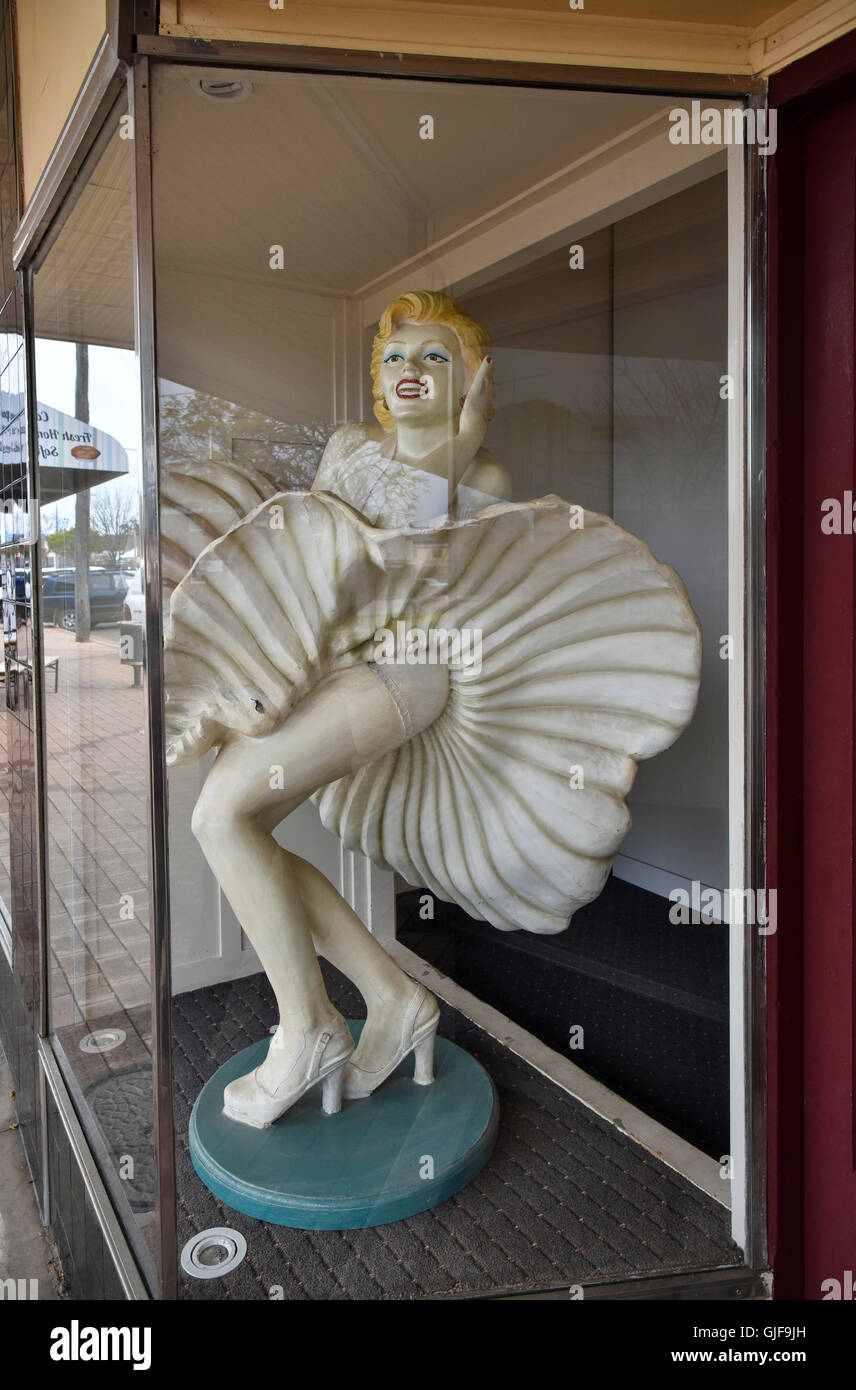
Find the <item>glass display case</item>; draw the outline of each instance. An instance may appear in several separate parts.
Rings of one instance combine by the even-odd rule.
[[[380,1218],[336,1235],[278,1233],[289,1274],[259,1241],[257,1205],[243,1212],[201,1157],[191,1115],[202,1084],[240,1049],[264,1041],[284,1020],[252,942],[253,902],[219,885],[211,839],[239,833],[236,820],[203,830],[216,747],[168,768],[170,900],[180,1239],[228,1219],[258,1254],[229,1284],[248,1298],[299,1276],[298,1251],[324,1248],[331,1271],[312,1296],[387,1296],[501,1289],[736,1259],[727,1208],[739,1057],[728,977],[742,946],[729,931],[729,709],[733,704],[735,520],[729,521],[742,464],[727,422],[743,391],[733,348],[743,248],[728,242],[742,188],[742,151],[676,147],[667,137],[674,100],[653,96],[154,65],[151,91],[162,557],[170,595],[192,595],[194,618],[171,599],[180,659],[205,640],[205,661],[247,663],[244,631],[263,647],[244,570],[231,583],[204,575],[238,563],[216,538],[230,532],[251,557],[252,532],[242,519],[267,499],[331,487],[377,525],[401,521],[341,472],[331,484],[330,462],[344,427],[375,418],[371,354],[384,310],[400,296],[420,290],[450,295],[490,337],[493,414],[483,444],[504,468],[514,504],[551,496],[617,522],[681,575],[703,636],[698,703],[689,726],[665,753],[641,764],[628,800],[633,823],[601,888],[561,933],[526,930],[527,920],[467,911],[464,890],[396,871],[396,849],[378,806],[341,838],[320,794],[292,808],[286,790],[267,812],[278,849],[260,850],[269,866],[309,864],[339,891],[401,969],[435,993],[442,1006],[440,1033],[478,1058],[499,1089],[500,1139],[486,1168],[446,1206],[410,1216],[394,1239]],[[463,784],[440,815],[460,817],[455,843],[475,876],[490,800],[504,797],[511,809],[537,775],[506,752],[484,771],[499,736],[488,709],[485,735]],[[336,970],[314,928],[328,998],[345,1018],[370,1018],[344,952]],[[650,1156],[637,1168],[627,1136],[656,1140],[657,1213],[647,1203]],[[524,834],[561,839],[567,807],[556,804]],[[331,744],[354,708],[346,692],[328,713]],[[396,1275],[383,1274],[379,1251],[387,1237],[401,1243]],[[604,1204],[590,1196],[612,1164],[622,1173]],[[666,636],[652,630],[641,671],[656,667]],[[602,1126],[621,1096],[624,1138]],[[667,1206],[656,1257],[646,1235]],[[560,710],[555,727],[573,736],[574,709]],[[355,779],[349,797],[394,797],[388,786],[362,793]],[[229,607],[204,606],[209,582]],[[477,1232],[492,1246],[491,1259],[474,1254]],[[536,565],[535,551],[516,579],[522,585]],[[551,1230],[547,1265],[537,1236]],[[184,1274],[182,1297],[203,1288]],[[702,893],[712,912],[691,915]]]
[[[83,1271],[100,1229],[128,1296],[257,1299],[498,1297],[702,1270],[756,1268],[760,1239],[757,956],[772,912],[761,885],[757,491],[748,463],[754,440],[752,218],[759,202],[756,148],[670,139],[683,93],[495,79],[489,65],[463,82],[418,66],[190,63],[178,53],[135,60],[57,217],[26,262],[38,553],[22,599],[12,529],[0,542],[6,647],[37,627],[35,728],[41,729],[45,1014],[41,1038],[53,1131],[73,1132],[93,1171],[84,1210],[65,1149],[48,1159],[52,1205],[70,1267]],[[466,659],[384,657],[381,638],[397,628],[475,641]],[[737,103],[718,89],[704,101],[716,114]]]

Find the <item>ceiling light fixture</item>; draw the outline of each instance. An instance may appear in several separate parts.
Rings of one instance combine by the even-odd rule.
[[[211,100],[221,101],[238,101],[245,100],[253,91],[253,84],[247,81],[230,79],[206,79],[196,79],[196,87],[202,95]]]

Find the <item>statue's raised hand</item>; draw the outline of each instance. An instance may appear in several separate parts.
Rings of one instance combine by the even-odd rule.
[[[488,424],[488,415],[492,386],[492,358],[488,356],[483,359],[472,381],[464,399],[459,420],[458,430],[453,442],[455,474],[459,477],[475,457],[482,445]]]

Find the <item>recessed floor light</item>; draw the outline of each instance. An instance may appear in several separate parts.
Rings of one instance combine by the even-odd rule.
[[[181,1250],[181,1268],[192,1277],[207,1279],[220,1277],[230,1272],[240,1264],[245,1257],[247,1246],[242,1234],[230,1228],[211,1228],[192,1237]]]
[[[98,1054],[109,1052],[121,1045],[126,1039],[126,1032],[119,1028],[108,1028],[95,1031],[85,1036],[79,1043],[80,1050],[85,1053]]]

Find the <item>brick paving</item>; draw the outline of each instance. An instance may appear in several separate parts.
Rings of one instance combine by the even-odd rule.
[[[64,1044],[80,1079],[104,1069],[107,1057],[83,1055],[76,1046],[82,1036],[97,1027],[124,1027],[136,1056],[149,1050],[148,1010],[150,972],[148,914],[146,722],[142,687],[133,688],[131,667],[121,665],[115,630],[95,628],[89,643],[76,643],[73,633],[50,627],[45,629],[45,657],[59,657],[58,691],[46,684],[48,861],[52,1026]],[[8,879],[8,826],[0,815],[0,866]],[[0,720],[0,758],[6,763],[6,720]],[[6,902],[11,902],[7,880],[1,880],[0,889]],[[126,1066],[129,1049],[118,1049]]]

